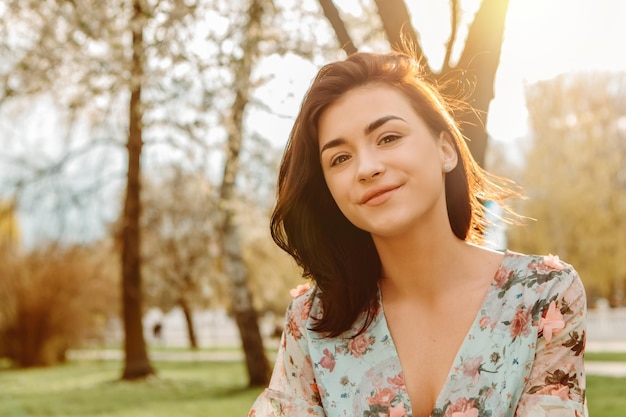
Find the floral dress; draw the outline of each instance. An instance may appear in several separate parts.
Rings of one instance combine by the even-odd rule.
[[[456,356],[430,417],[587,417],[583,355],[585,343],[586,301],[584,289],[577,272],[554,256],[529,256],[508,251],[504,258],[481,306]],[[379,307],[374,320],[365,332],[354,338],[345,337],[325,338],[309,329],[321,310],[320,300],[314,287],[295,298],[287,311],[285,328],[270,385],[255,401],[248,416],[332,416],[395,417],[412,416],[411,406],[404,383],[402,370],[379,297]]]

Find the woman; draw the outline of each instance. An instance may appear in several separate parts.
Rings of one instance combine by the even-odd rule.
[[[278,199],[272,219],[272,235],[279,246],[292,255],[315,285],[298,293],[288,309],[285,328],[270,385],[254,403],[249,416],[412,416],[416,417],[581,416],[586,414],[583,362],[586,307],[584,289],[575,270],[554,256],[529,256],[510,252],[500,253],[478,246],[485,221],[481,201],[502,199],[512,194],[501,180],[488,175],[473,161],[448,105],[437,91],[422,79],[417,61],[399,52],[385,55],[360,53],[322,68],[307,93],[291,134],[280,169]]]

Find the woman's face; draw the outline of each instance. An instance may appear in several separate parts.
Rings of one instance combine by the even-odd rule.
[[[393,237],[424,227],[449,227],[445,202],[444,178],[445,166],[454,167],[458,158],[447,134],[434,134],[416,113],[406,95],[388,86],[380,85],[369,85],[348,91],[322,113],[318,123],[320,160],[326,183],[334,199],[342,212],[355,226],[369,232],[374,236]]]

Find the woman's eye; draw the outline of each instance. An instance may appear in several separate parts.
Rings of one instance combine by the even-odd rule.
[[[335,166],[342,163],[346,161],[351,158],[347,155],[339,155],[331,160],[331,166]]]
[[[379,144],[387,144],[395,141],[399,139],[400,137],[399,135],[391,134],[385,136],[380,139]]]

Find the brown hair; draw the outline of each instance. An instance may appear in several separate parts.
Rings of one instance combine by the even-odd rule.
[[[356,53],[344,60],[326,65],[319,71],[305,97],[286,146],[279,172],[277,204],[271,217],[271,234],[277,245],[290,254],[303,269],[304,275],[313,279],[318,288],[323,310],[322,317],[318,317],[313,329],[333,337],[350,329],[362,313],[367,313],[358,335],[370,324],[377,306],[378,283],[381,273],[381,262],[369,233],[357,228],[345,218],[335,203],[325,182],[319,157],[318,122],[323,111],[345,93],[359,86],[379,84],[393,87],[408,97],[416,112],[434,133],[446,132],[453,140],[459,159],[457,166],[445,176],[445,188],[448,216],[453,232],[459,239],[480,242],[482,229],[486,223],[481,200],[500,200],[512,194],[500,185],[475,162],[452,115],[451,101],[446,101],[432,85],[424,80],[418,62],[407,54],[395,52],[386,54]]]

